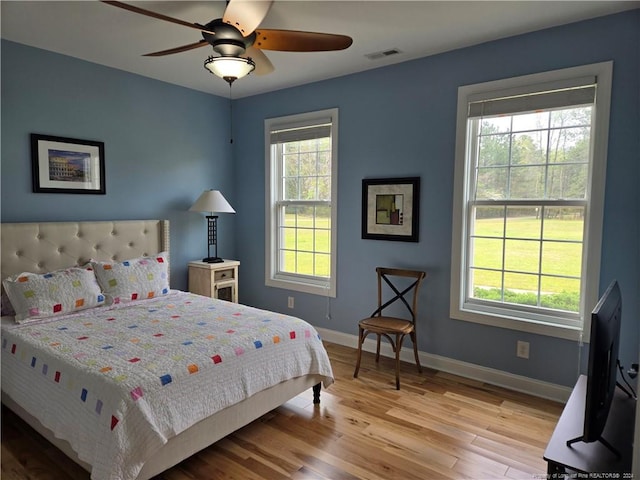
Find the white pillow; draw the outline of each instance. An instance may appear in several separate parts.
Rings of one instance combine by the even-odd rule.
[[[5,279],[2,283],[15,311],[15,320],[19,323],[30,320],[65,314],[76,311],[99,306],[105,303],[105,298],[101,291],[91,266],[90,265],[59,270],[43,274],[38,274],[25,272]]]
[[[153,298],[164,295],[169,294],[168,268],[169,264],[168,257],[168,252],[162,252],[154,256],[136,258],[120,262],[92,262],[98,282],[106,296],[106,301],[108,305],[123,303]]]

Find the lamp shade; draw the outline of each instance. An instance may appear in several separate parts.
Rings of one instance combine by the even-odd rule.
[[[226,56],[221,56],[219,57],[209,57],[205,62],[204,66],[212,73],[221,78],[226,79],[230,78],[235,80],[244,77],[254,70],[256,64],[249,58]]]
[[[221,193],[217,190],[205,190],[190,208],[189,211],[219,213],[235,213],[235,211]]]

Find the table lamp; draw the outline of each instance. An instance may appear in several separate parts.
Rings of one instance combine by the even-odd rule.
[[[208,256],[201,261],[208,263],[217,263],[225,261],[217,255],[217,220],[218,216],[213,213],[235,213],[235,211],[220,192],[217,190],[205,190],[190,208],[189,211],[204,212],[211,214],[206,216],[208,223],[208,233],[207,238],[208,252]],[[214,255],[211,257],[211,246],[214,246]]]

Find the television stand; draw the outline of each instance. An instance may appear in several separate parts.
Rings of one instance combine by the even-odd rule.
[[[614,447],[605,439],[601,436],[596,441],[600,442],[614,454],[615,454],[618,459],[622,457],[618,450]],[[566,446],[571,448],[572,444],[583,441],[583,436],[582,436],[567,440],[566,445]]]
[[[584,418],[587,377],[581,374],[560,417],[544,453],[543,457],[547,462],[548,478],[563,478],[564,473],[605,474],[616,473],[629,475],[632,470],[632,448],[634,432],[636,402],[620,389],[616,389],[607,422],[600,441],[587,443],[581,442],[584,423]]]
[[[616,382],[617,387],[621,389],[624,393],[626,393],[629,398],[635,398],[632,394],[632,393],[627,390],[626,387],[617,381]]]
[[[600,442],[619,458],[621,458],[621,455],[619,451],[605,439],[601,436],[596,440]],[[583,441],[583,435],[571,439],[566,442],[567,447],[571,447],[572,444]],[[634,398],[632,394],[621,384],[616,380],[616,386],[622,390],[623,392],[627,394],[628,398]]]

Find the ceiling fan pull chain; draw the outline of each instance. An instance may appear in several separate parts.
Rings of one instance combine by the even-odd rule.
[[[230,102],[229,107],[230,105],[230,143],[233,144],[233,121],[232,100],[232,82],[229,82],[230,94],[229,98]]]

